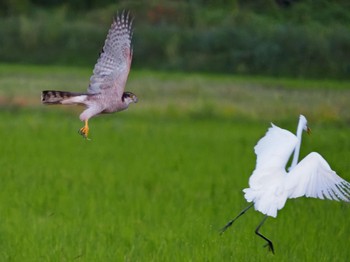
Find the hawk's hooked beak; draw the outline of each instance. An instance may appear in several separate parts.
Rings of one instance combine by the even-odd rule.
[[[134,103],[137,103],[138,101],[138,99],[136,95],[133,95],[132,99]]]

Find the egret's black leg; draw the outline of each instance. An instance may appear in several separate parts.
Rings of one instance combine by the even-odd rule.
[[[253,206],[253,203],[251,204],[239,213],[235,218],[230,221],[220,230],[220,234],[224,233],[233,223],[236,219],[237,219],[242,215],[249,209]]]
[[[269,239],[262,235],[259,231],[260,228],[266,220],[268,216],[266,214],[264,218],[258,226],[255,231],[255,233],[266,241],[267,241],[267,244],[264,246],[268,246],[270,251],[274,254],[274,251],[273,244]]]

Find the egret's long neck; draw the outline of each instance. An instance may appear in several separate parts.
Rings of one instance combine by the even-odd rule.
[[[303,128],[302,121],[299,121],[299,123],[297,129],[297,136],[298,142],[295,148],[293,158],[292,163],[289,169],[290,170],[292,169],[297,165],[299,156],[301,143],[302,137]]]

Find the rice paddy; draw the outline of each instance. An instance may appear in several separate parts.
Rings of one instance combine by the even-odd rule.
[[[313,135],[303,138],[301,158],[312,151],[320,152],[339,175],[350,182],[350,89],[348,83],[334,81],[298,80],[181,74],[137,71],[131,73],[126,89],[139,95],[139,103],[131,105],[127,111],[90,120],[91,141],[85,140],[76,133],[82,125],[78,117],[81,107],[44,106],[40,104],[40,91],[46,89],[81,91],[86,89],[91,69],[77,68],[0,65],[0,176],[0,260],[5,261],[262,261],[266,260],[287,261],[346,261],[350,254],[348,246],[350,206],[346,203],[302,198],[288,201],[276,219],[268,219],[261,231],[275,243],[276,255],[263,248],[264,242],[253,233],[263,215],[251,210],[222,235],[218,233],[220,228],[247,205],[241,190],[248,186],[248,179],[255,165],[254,145],[265,133],[271,122],[294,132],[300,112],[308,118]]]

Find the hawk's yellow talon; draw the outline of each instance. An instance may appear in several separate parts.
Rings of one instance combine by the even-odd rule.
[[[88,124],[88,120],[85,121],[85,126],[81,128],[81,129],[77,132],[85,138],[85,139],[90,140],[88,137],[89,129]]]

